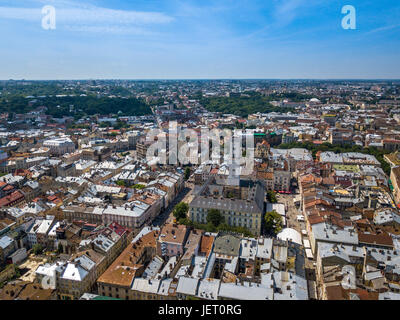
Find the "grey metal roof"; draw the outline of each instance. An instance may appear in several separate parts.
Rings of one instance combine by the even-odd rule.
[[[221,254],[233,256],[237,256],[239,255],[240,245],[241,239],[232,235],[223,235],[225,236],[220,236],[215,239],[214,246],[214,252],[217,254]]]
[[[194,198],[190,204],[191,207],[194,207],[208,209],[215,209],[229,211],[236,211],[252,213],[258,213],[263,211],[258,206],[255,201],[251,201],[236,199],[217,198],[211,197],[198,196]]]

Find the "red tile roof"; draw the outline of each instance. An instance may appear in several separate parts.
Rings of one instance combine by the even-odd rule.
[[[24,195],[18,190],[15,191],[9,195],[6,196],[0,199],[0,207],[3,206],[7,206],[16,201],[22,200],[24,197]]]

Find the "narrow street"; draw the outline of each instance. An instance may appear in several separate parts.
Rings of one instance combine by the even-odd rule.
[[[297,220],[297,216],[302,214],[300,210],[296,207],[294,203],[294,199],[296,195],[289,194],[277,194],[277,197],[278,203],[282,203],[285,205],[286,213],[287,226],[288,228],[292,228],[299,232],[301,234],[302,234],[302,230],[305,230],[305,223]]]
[[[166,210],[162,213],[153,221],[152,225],[158,227],[162,225],[167,222],[172,222],[173,220],[173,213],[172,215],[173,210],[177,204],[183,201],[186,202],[188,198],[192,192],[192,185],[188,183],[185,183],[185,185],[181,192],[178,195],[169,205]]]
[[[282,203],[285,205],[286,213],[286,217],[287,227],[294,229],[300,233],[303,239],[309,239],[308,235],[305,234],[301,231],[306,230],[306,224],[302,221],[298,221],[297,216],[302,216],[302,212],[296,207],[295,202],[296,194],[277,194],[278,203]],[[305,257],[304,261],[305,263],[304,265],[306,273],[306,278],[308,282],[309,296],[313,299],[317,299],[317,287],[315,269],[315,259],[309,259]]]

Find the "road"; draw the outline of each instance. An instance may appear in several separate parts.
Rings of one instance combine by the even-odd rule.
[[[288,228],[292,228],[299,232],[301,235],[301,231],[306,229],[305,224],[306,223],[302,222],[297,221],[297,215],[301,215],[302,214],[299,209],[295,206],[294,201],[294,199],[295,195],[289,194],[291,195],[285,194],[277,194],[277,197],[278,203],[282,203],[285,205],[286,213],[287,226]]]
[[[302,230],[306,230],[306,226],[305,222],[301,222],[297,220],[297,216],[302,214],[300,210],[296,206],[294,202],[295,194],[277,194],[278,203],[282,203],[285,205],[286,213],[287,227],[294,229],[300,233],[303,239],[309,239],[308,236],[302,234]],[[317,299],[317,291],[315,285],[316,276],[315,273],[314,259],[311,260],[307,258],[304,259],[305,264],[306,278],[308,280],[309,296],[313,299]]]
[[[187,199],[188,197],[191,193],[193,189],[191,188],[192,184],[185,183],[185,186],[175,199],[171,202],[165,211],[161,214],[153,221],[152,225],[158,227],[162,225],[167,222],[172,222],[173,220],[173,216],[172,214],[173,210],[177,204]]]

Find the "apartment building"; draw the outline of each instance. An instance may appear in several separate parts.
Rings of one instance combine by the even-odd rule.
[[[145,270],[145,266],[151,261],[156,254],[157,241],[159,234],[159,230],[153,230],[148,228],[142,231],[111,265],[97,280],[98,294],[105,296],[127,300],[132,298],[132,293],[131,289],[134,279],[141,276]]]
[[[51,155],[60,156],[61,156],[67,153],[73,153],[75,150],[75,145],[70,138],[66,137],[62,137],[58,138],[55,138],[43,141],[43,146],[49,148],[50,152]]]
[[[189,235],[189,231],[187,227],[183,225],[170,224],[166,224],[161,230],[160,235],[157,242],[157,255],[169,257],[179,255],[183,255],[184,251],[184,247],[188,236]]]
[[[239,186],[220,185],[216,184],[214,179],[214,181],[204,185],[197,195],[193,199],[189,205],[189,216],[192,221],[200,223],[207,223],[207,214],[210,209],[218,209],[224,217],[225,223],[231,226],[240,227],[244,227],[250,230],[254,235],[259,235],[261,231],[261,220],[265,212],[264,200],[265,196],[265,190],[261,183],[248,180],[241,180]]]

